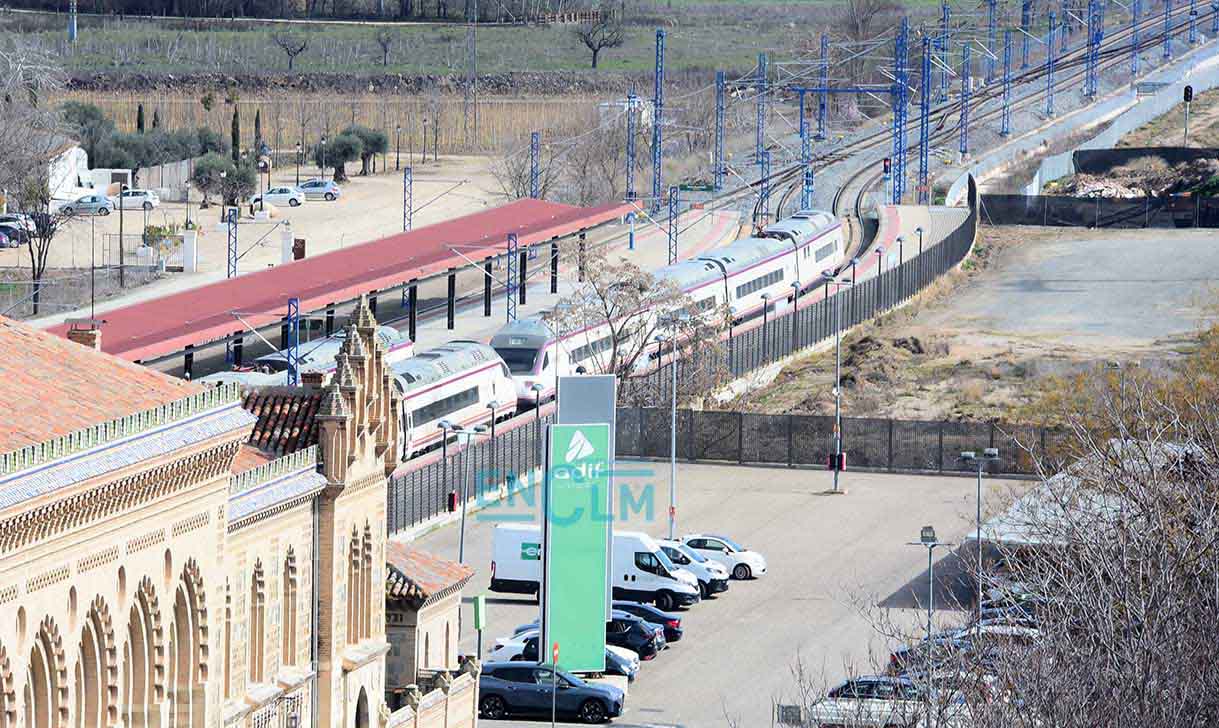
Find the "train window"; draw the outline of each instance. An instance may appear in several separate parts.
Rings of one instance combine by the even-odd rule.
[[[478,388],[476,386],[441,399],[412,411],[412,418],[417,425],[439,419],[470,405],[478,402]]]
[[[500,347],[495,350],[508,366],[511,373],[516,374],[524,374],[529,373],[533,370],[537,353],[537,349]]]
[[[548,351],[544,356],[542,366],[542,370],[546,369],[550,366],[549,357]]]
[[[693,307],[694,311],[699,313],[704,312],[713,308],[715,304],[715,299],[714,296],[702,299],[696,302]]]
[[[836,248],[836,244],[832,242],[818,249],[816,253],[816,260],[820,261],[833,254]]]
[[[768,287],[777,283],[783,279],[783,270],[779,269],[766,274],[737,287],[737,299],[742,298],[764,288]]]
[[[597,354],[612,348],[612,338],[608,336],[594,342],[578,347],[572,352],[571,361],[583,361]]]

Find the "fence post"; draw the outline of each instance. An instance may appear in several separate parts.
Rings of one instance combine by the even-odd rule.
[[[937,469],[941,472],[943,471],[944,453],[944,423],[942,420],[938,422],[938,452]]]
[[[888,431],[887,435],[888,445],[888,469],[891,473],[895,470],[894,459],[894,422],[892,418],[888,418]]]

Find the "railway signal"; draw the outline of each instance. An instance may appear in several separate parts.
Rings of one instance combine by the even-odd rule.
[[[1188,147],[1188,142],[1189,120],[1190,108],[1193,96],[1193,90],[1192,85],[1186,85],[1183,90],[1184,112],[1184,131],[1183,146]]]

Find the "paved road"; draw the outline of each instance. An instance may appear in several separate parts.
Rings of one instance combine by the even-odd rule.
[[[828,680],[840,679],[848,663],[867,671],[869,641],[876,641],[868,622],[855,606],[857,599],[897,607],[901,619],[922,620],[921,613],[902,608],[924,603],[926,551],[904,545],[917,538],[922,525],[934,524],[941,537],[957,543],[971,528],[975,483],[970,479],[851,473],[847,476],[848,496],[823,495],[832,482],[825,472],[772,468],[682,464],[680,468],[679,530],[721,531],[764,553],[771,573],[750,582],[735,582],[727,593],[685,611],[686,638],[644,666],[627,697],[627,712],[617,726],[672,725],[706,727],[727,725],[726,713],[747,726],[769,725],[772,699],[781,700],[793,690],[790,668],[798,655]],[[487,587],[494,514],[537,510],[520,500],[478,512],[467,524],[466,556],[476,573],[466,598]],[[654,513],[627,514],[626,524],[662,536],[668,495],[667,464],[630,463],[655,472],[655,477],[632,477],[626,484],[637,498],[650,487],[655,498]],[[489,627],[484,636],[484,650],[516,625],[536,618],[537,604],[520,598],[489,595]],[[457,557],[458,528],[449,524],[420,537],[418,544],[441,555]],[[475,634],[467,631],[460,642],[463,652],[475,650]],[[960,576],[950,565],[935,572],[950,582]],[[463,624],[473,624],[467,603]],[[994,492],[1008,488],[995,482]]]

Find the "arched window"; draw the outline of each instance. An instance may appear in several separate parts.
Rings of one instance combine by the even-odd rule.
[[[249,679],[250,683],[262,683],[265,677],[265,582],[263,568],[260,560],[256,560],[251,580],[248,620]]]
[[[362,563],[358,531],[353,527],[348,557],[347,604],[347,644],[354,644],[360,641],[361,634],[361,620],[360,616],[363,608],[361,595],[362,589],[361,563]]]
[[[112,723],[118,712],[112,713],[109,688],[114,684],[115,667],[112,663],[113,634],[108,609],[102,597],[98,596],[89,608],[81,633],[76,671],[76,725],[80,728],[102,728]]]
[[[229,699],[233,694],[233,686],[231,665],[233,634],[233,620],[230,585],[226,579],[225,590],[224,638],[223,690],[224,698]]]
[[[146,578],[140,583],[128,615],[127,637],[124,652],[124,678],[123,722],[127,728],[141,728],[157,724],[159,709],[157,705],[157,664],[161,654],[161,639],[160,616],[155,591],[150,580]]]
[[[0,644],[0,728],[15,728],[17,720],[17,709],[10,660],[4,647]]]
[[[48,617],[40,627],[30,651],[25,694],[25,728],[62,728],[65,724],[68,711],[66,677],[61,640],[55,623]]]
[[[361,638],[371,638],[372,634],[373,595],[372,582],[373,578],[372,541],[371,527],[366,523],[362,540],[361,557],[361,627],[360,634]]]
[[[297,595],[297,569],[293,549],[289,547],[284,561],[281,607],[281,664],[288,666],[296,664]]]
[[[174,648],[170,653],[174,678],[174,699],[171,709],[174,728],[203,728],[205,721],[205,690],[207,679],[206,610],[202,579],[196,562],[190,558],[184,566],[176,592],[174,610]]]

